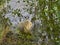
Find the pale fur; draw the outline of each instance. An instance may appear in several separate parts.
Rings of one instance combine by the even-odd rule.
[[[26,20],[24,21],[19,23],[18,26],[19,29],[27,33],[28,32],[30,32],[32,27],[32,22],[28,20]]]

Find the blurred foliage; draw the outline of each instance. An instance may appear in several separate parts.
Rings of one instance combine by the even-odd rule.
[[[1,5],[6,2],[4,1],[6,0],[1,0],[3,1],[0,0],[0,5]]]
[[[26,9],[26,7],[25,10],[27,10],[28,13],[33,14],[34,14],[34,17],[30,20],[33,22],[35,22],[35,20],[41,20],[40,28],[38,29],[35,28],[37,27],[35,24],[33,31],[33,33],[31,34],[25,33],[20,31],[17,33],[13,33],[12,31],[8,31],[8,32],[5,37],[6,38],[1,38],[3,39],[2,43],[0,43],[2,45],[60,45],[60,0],[30,0],[32,1],[28,0],[24,0],[23,2],[27,2],[28,5],[25,5],[28,6],[29,4],[30,8]],[[6,27],[10,25],[8,23],[9,19],[4,17],[6,16],[4,14],[8,13],[7,12],[6,10],[8,10],[4,8],[1,12],[0,10],[0,27],[4,28],[2,29],[0,29],[1,30],[0,33],[1,35],[1,31],[2,32],[6,29]],[[20,18],[22,15],[20,14],[20,10],[18,9],[15,10],[11,13],[15,15],[17,14]],[[5,2],[2,0],[0,0],[0,2]],[[2,3],[1,3],[0,6],[4,4]],[[19,0],[18,3],[20,3]],[[34,10],[34,11],[31,10],[35,9]],[[8,28],[7,30],[9,30]],[[37,2],[37,3],[36,4],[36,2]],[[17,31],[18,31],[18,30],[17,29]],[[3,30],[3,31],[2,31],[2,30]]]

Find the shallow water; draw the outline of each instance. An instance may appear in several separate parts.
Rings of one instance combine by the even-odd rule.
[[[29,17],[29,20],[31,20],[32,16],[32,14],[30,14],[25,10],[22,8],[30,8],[25,6],[27,3],[25,2],[22,1],[24,0],[20,0],[20,3],[17,3],[18,0],[12,0],[6,5],[10,5],[12,7],[10,8],[14,10],[9,10],[12,11],[18,9],[20,9],[21,12],[20,12],[23,16],[27,17]],[[10,12],[6,14],[6,17],[8,17],[12,23],[14,25],[18,23],[19,21],[19,17],[17,15],[13,16],[12,12]],[[25,18],[23,17],[22,16],[21,21],[25,20]]]

